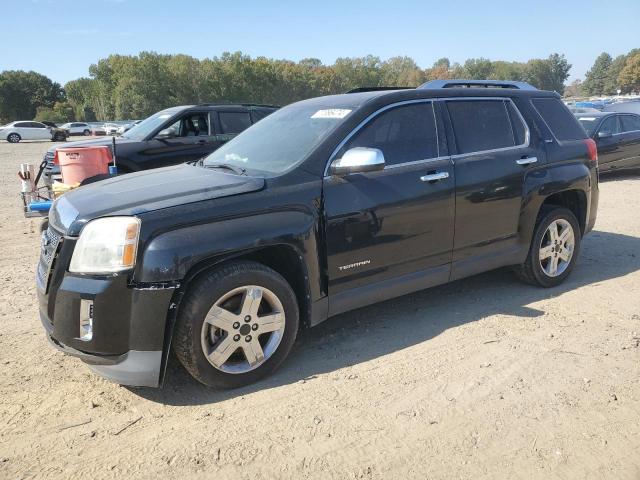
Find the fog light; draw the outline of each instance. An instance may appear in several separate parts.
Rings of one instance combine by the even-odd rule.
[[[89,341],[92,339],[93,331],[93,300],[88,300],[82,299],[80,305],[79,331],[80,333],[79,338],[83,341]]]

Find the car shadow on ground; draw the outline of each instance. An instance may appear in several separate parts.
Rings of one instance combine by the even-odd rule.
[[[533,303],[558,296],[577,288],[596,285],[606,280],[624,276],[640,269],[640,238],[610,232],[594,231],[584,239],[579,260],[574,270],[565,283],[556,288],[545,289],[520,283],[510,269],[500,269],[363,308],[334,317],[314,328],[302,331],[291,354],[282,367],[268,378],[249,386],[232,390],[217,390],[203,386],[191,378],[172,355],[163,389],[131,388],[132,392],[154,402],[171,405],[188,405],[213,404],[231,398],[304,380],[389,354],[429,340],[446,330],[496,314],[505,314],[517,317],[524,322],[531,318],[543,316],[545,312],[528,306]]]
[[[613,171],[602,174],[600,174],[599,179],[600,182],[606,182],[624,180],[637,180],[640,176],[640,167],[636,169],[631,169],[620,171]]]

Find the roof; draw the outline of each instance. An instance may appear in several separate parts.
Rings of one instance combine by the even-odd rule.
[[[491,88],[482,87],[478,88],[426,88],[391,90],[380,90],[341,94],[317,97],[297,102],[292,105],[309,106],[314,106],[318,108],[358,108],[369,102],[392,103],[410,100],[434,98],[469,97],[537,97],[560,98],[558,93],[541,90],[533,90],[502,88]]]

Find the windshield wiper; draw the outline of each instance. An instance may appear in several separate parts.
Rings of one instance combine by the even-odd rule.
[[[246,169],[229,164],[225,163],[220,163],[204,164],[202,160],[198,164],[206,168],[215,168],[228,170],[233,172],[238,175],[246,175]]]

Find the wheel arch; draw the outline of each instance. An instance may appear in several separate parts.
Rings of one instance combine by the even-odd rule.
[[[288,282],[295,294],[299,305],[301,325],[308,326],[310,321],[310,307],[311,301],[308,271],[303,257],[295,246],[288,244],[273,244],[255,249],[217,255],[202,260],[191,267],[180,284],[180,290],[186,292],[191,284],[204,274],[223,265],[234,261],[245,260],[254,261],[270,268],[277,272]]]
[[[570,189],[554,193],[545,198],[539,208],[539,214],[545,206],[554,206],[563,207],[569,209],[576,217],[580,226],[581,234],[585,233],[587,218],[588,205],[586,193],[582,190],[578,189]]]
[[[300,326],[305,328],[311,325],[312,311],[312,305],[310,293],[310,286],[307,267],[301,254],[294,246],[286,244],[274,244],[260,248],[216,255],[204,259],[192,265],[173,293],[164,330],[163,352],[161,360],[159,384],[163,385],[166,375],[166,371],[178,313],[182,299],[190,286],[202,276],[214,269],[235,261],[250,260],[267,266],[281,275],[290,285],[296,296],[300,314]]]

